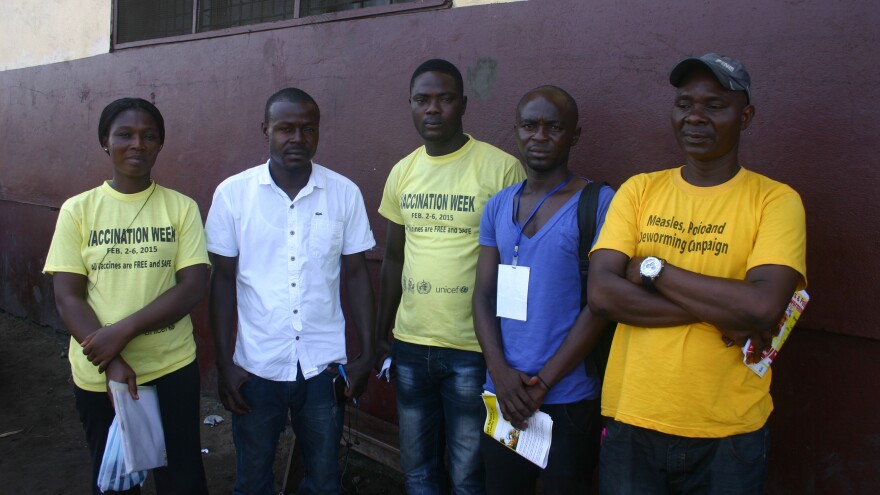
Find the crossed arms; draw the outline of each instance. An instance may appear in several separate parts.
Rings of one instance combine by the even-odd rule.
[[[56,304],[60,315],[74,339],[81,344],[90,362],[99,368],[99,372],[107,372],[107,378],[128,385],[130,395],[137,400],[136,374],[120,354],[127,344],[137,336],[149,331],[163,328],[178,321],[190,312],[204,295],[207,264],[196,264],[176,271],[176,284],[140,310],[115,323],[102,327],[94,311],[86,300],[88,280],[86,276],[74,273],[58,272],[53,276]]]
[[[744,281],[704,275],[686,270],[667,263],[660,277],[655,281],[656,293],[642,285],[638,267],[644,258],[638,257],[630,259],[623,253],[609,249],[600,249],[592,253],[588,299],[592,311],[612,320],[639,327],[656,328],[683,325],[699,322],[707,322],[718,328],[723,335],[741,347],[749,337],[755,346],[756,355],[769,346],[775,328],[802,276],[795,269],[782,265],[763,265],[752,268],[747,273]]]
[[[741,346],[751,337],[756,349],[755,358],[769,345],[776,326],[791,296],[801,279],[801,275],[792,268],[780,265],[761,265],[748,271],[744,281],[703,275],[668,264],[655,282],[657,293],[643,287],[639,271],[641,257],[630,259],[623,253],[607,249],[596,250],[591,257],[587,307],[582,310],[560,348],[534,377],[510,367],[504,356],[499,319],[495,316],[499,254],[496,248],[482,246],[480,252],[473,302],[475,329],[505,418],[519,428],[526,427],[526,421],[541,405],[548,390],[583,360],[596,344],[608,319],[649,329],[707,322],[717,327],[725,337]]]

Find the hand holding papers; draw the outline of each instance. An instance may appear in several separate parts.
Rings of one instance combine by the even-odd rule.
[[[546,468],[551,442],[553,421],[546,413],[538,411],[530,418],[528,428],[524,430],[517,429],[510,423],[504,419],[496,395],[485,390],[482,396],[487,410],[487,417],[484,426],[484,432],[520,455],[543,469]]]
[[[149,469],[167,465],[164,437],[159,409],[157,393],[155,387],[138,387],[139,400],[134,400],[129,393],[128,385],[110,380],[109,387],[116,413],[108,433],[108,437],[98,476],[98,486],[102,492],[128,490],[134,487],[143,485]]]
[[[766,350],[762,353],[762,359],[756,363],[749,363],[748,358],[755,351],[749,339],[745,344],[742,349],[744,356],[743,362],[753,371],[762,378],[767,372],[782,346],[788,337],[806,306],[809,301],[809,296],[805,290],[800,290],[794,294],[779,324],[779,331],[772,339],[770,349]]]
[[[133,400],[128,392],[128,385],[110,380],[109,384],[113,399],[123,442],[124,456],[127,472],[146,470],[167,465],[164,436],[159,409],[158,399],[155,387],[138,387],[139,400]]]

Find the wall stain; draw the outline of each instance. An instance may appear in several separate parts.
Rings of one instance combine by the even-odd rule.
[[[495,90],[496,77],[497,59],[485,57],[478,60],[475,66],[467,68],[467,79],[469,92],[475,96],[478,100],[487,100]]]

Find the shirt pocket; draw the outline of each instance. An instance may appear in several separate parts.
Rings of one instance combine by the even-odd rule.
[[[324,218],[313,218],[311,224],[309,244],[310,251],[313,258],[318,260],[333,261],[338,261],[342,251],[343,231],[343,222]]]

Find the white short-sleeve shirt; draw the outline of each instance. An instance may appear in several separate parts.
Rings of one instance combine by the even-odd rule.
[[[309,180],[293,201],[272,181],[267,162],[226,179],[216,189],[206,224],[208,251],[222,256],[238,258],[236,280],[238,331],[233,359],[236,365],[262,378],[279,381],[295,381],[298,361],[306,379],[321,373],[329,363],[346,363],[345,324],[340,302],[340,278],[341,256],[362,252],[375,246],[362,195],[354,182],[314,162]]]

